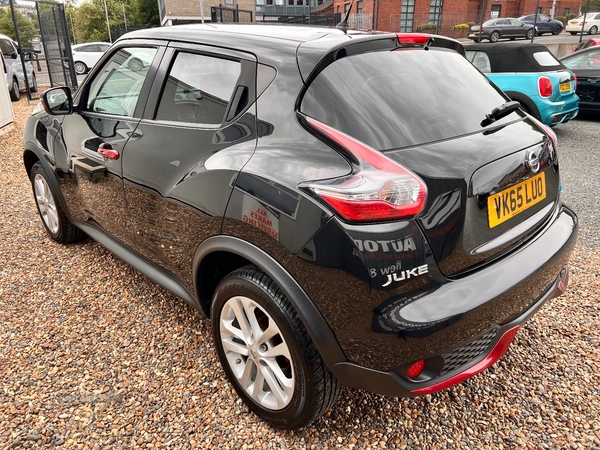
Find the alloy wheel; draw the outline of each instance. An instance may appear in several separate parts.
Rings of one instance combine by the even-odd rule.
[[[248,297],[236,296],[229,299],[224,305],[220,315],[220,333],[223,349],[229,366],[240,385],[253,400],[264,408],[272,410],[282,410],[291,402],[294,392],[295,380],[291,353],[281,331],[271,316],[257,303]]]
[[[43,176],[39,173],[34,176],[34,184],[35,196],[39,211],[47,227],[52,233],[56,234],[59,229],[59,220],[55,201],[49,186]]]

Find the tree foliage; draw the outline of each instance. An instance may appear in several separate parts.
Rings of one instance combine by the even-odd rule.
[[[109,41],[109,33],[107,25],[107,12],[112,38],[114,27],[119,26],[125,29],[125,20],[128,27],[152,27],[160,25],[157,0],[106,0],[106,10],[104,0],[88,0],[78,6],[71,1],[66,2],[66,14],[73,43],[79,43],[97,41]]]
[[[37,18],[29,15],[25,15],[18,11],[15,11],[15,15],[21,40],[24,47],[30,47],[31,39],[39,34],[39,30],[37,22]],[[16,40],[16,35],[12,15],[10,9],[0,9],[0,33],[8,36],[15,40]]]
[[[600,0],[584,0],[581,5],[581,12],[583,13],[587,11],[588,12],[596,12],[600,11]]]

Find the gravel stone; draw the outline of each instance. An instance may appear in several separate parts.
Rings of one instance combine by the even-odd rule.
[[[283,431],[272,428],[252,415],[228,383],[213,350],[209,320],[89,239],[71,246],[56,245],[46,234],[37,214],[30,185],[22,165],[24,120],[36,105],[23,99],[13,105],[17,117],[13,129],[0,135],[0,157],[5,168],[0,172],[0,228],[2,235],[0,258],[0,448],[123,449],[139,448],[172,449],[317,449],[354,448],[359,449],[600,448],[600,317],[598,304],[600,256],[598,234],[597,184],[585,188],[597,212],[584,214],[581,237],[571,260],[571,283],[566,294],[550,301],[521,329],[503,359],[483,373],[445,391],[413,399],[390,398],[345,388],[337,405],[323,417],[301,430]],[[579,174],[568,171],[589,167],[570,153],[563,167],[566,192],[574,192]],[[588,141],[587,155],[600,155],[600,146],[597,136]],[[557,127],[560,141],[577,121]]]

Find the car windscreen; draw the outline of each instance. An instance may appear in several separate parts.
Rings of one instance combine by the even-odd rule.
[[[325,68],[309,86],[302,100],[300,110],[307,115],[350,135],[379,150],[395,149],[443,140],[482,130],[481,121],[496,107],[507,101],[496,88],[463,57],[454,51],[442,49],[398,49],[393,51],[372,52],[348,56],[334,62]],[[497,122],[502,123],[518,118],[515,112]]]

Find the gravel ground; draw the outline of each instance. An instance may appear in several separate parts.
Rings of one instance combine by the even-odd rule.
[[[0,225],[4,243],[0,251],[0,448],[171,448],[276,449],[374,448],[600,448],[600,318],[598,304],[600,254],[596,246],[578,245],[572,259],[572,280],[568,294],[548,302],[520,331],[509,351],[497,365],[461,384],[443,392],[415,399],[388,398],[346,388],[336,406],[324,417],[303,429],[292,432],[273,429],[249,413],[227,382],[212,347],[209,323],[201,315],[90,240],[68,247],[56,244],[46,236],[36,211],[29,183],[21,164],[23,122],[35,105],[24,100],[14,105],[17,119],[13,130],[0,136],[0,156],[6,168],[1,172]]]

